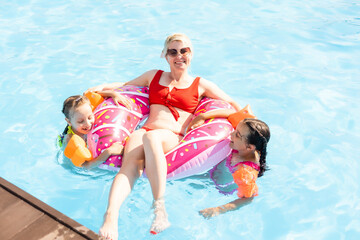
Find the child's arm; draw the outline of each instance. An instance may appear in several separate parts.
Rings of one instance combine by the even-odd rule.
[[[125,97],[119,93],[114,91],[115,90],[105,90],[101,91],[97,91],[95,92],[99,94],[103,97],[111,97],[116,105],[119,106],[119,103],[123,105],[130,110],[131,110],[131,101],[129,98]]]
[[[207,119],[214,118],[227,118],[230,114],[235,113],[235,110],[229,109],[218,109],[220,110],[215,110],[203,113],[201,113],[191,121],[188,127],[187,131],[189,131],[198,127],[204,123]]]
[[[105,161],[111,156],[114,155],[118,155],[122,154],[123,150],[124,147],[122,146],[121,142],[114,142],[110,147],[106,149],[98,156],[90,161],[87,161],[82,164],[82,167],[89,169],[96,167]]]
[[[208,219],[212,217],[216,216],[220,214],[239,209],[239,208],[248,204],[252,201],[254,197],[249,197],[251,198],[239,198],[233,201],[223,205],[216,207],[215,207],[204,209],[198,212],[203,216],[203,217]]]

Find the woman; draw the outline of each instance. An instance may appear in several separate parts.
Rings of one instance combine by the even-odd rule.
[[[125,83],[127,85],[149,86],[150,113],[148,119],[142,128],[132,133],[126,145],[123,158],[123,164],[119,172],[116,176],[111,187],[107,211],[104,216],[104,222],[99,232],[100,235],[108,239],[118,239],[118,214],[121,205],[130,192],[135,182],[141,175],[146,165],[146,174],[150,182],[154,199],[154,219],[150,231],[153,235],[158,233],[170,226],[165,208],[164,198],[167,170],[165,153],[178,145],[183,136],[197,106],[202,97],[207,97],[225,100],[234,106],[236,110],[240,110],[240,106],[214,84],[200,77],[194,78],[187,73],[192,57],[192,46],[190,40],[183,34],[173,34],[166,39],[162,53],[170,67],[170,72],[152,70],[147,72],[135,79]],[[93,91],[119,87],[125,85],[121,83],[111,83],[88,89]],[[119,94],[115,100],[123,103],[127,101]]]

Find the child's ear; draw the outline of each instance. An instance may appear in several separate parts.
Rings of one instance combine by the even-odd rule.
[[[70,127],[71,125],[71,123],[69,119],[67,118],[65,118],[65,120],[69,125]]]
[[[255,145],[251,144],[247,144],[247,149],[251,151],[255,151],[256,149]]]

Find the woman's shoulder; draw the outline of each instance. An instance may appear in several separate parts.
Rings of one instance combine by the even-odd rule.
[[[147,71],[143,74],[150,75],[154,75],[159,71],[163,71],[159,69],[152,69]]]
[[[199,81],[199,86],[205,91],[211,90],[215,88],[216,87],[218,86],[214,83],[202,77],[198,77],[200,78]]]
[[[155,69],[151,69],[153,70],[146,71],[142,76],[148,83],[149,85],[155,76],[157,72],[161,71],[163,70]]]

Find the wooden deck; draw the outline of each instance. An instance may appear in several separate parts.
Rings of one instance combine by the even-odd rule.
[[[66,240],[71,239],[99,239],[99,236],[92,231],[58,211],[38,199],[26,192],[0,177],[0,240],[15,240],[19,239],[33,240],[62,239]]]

